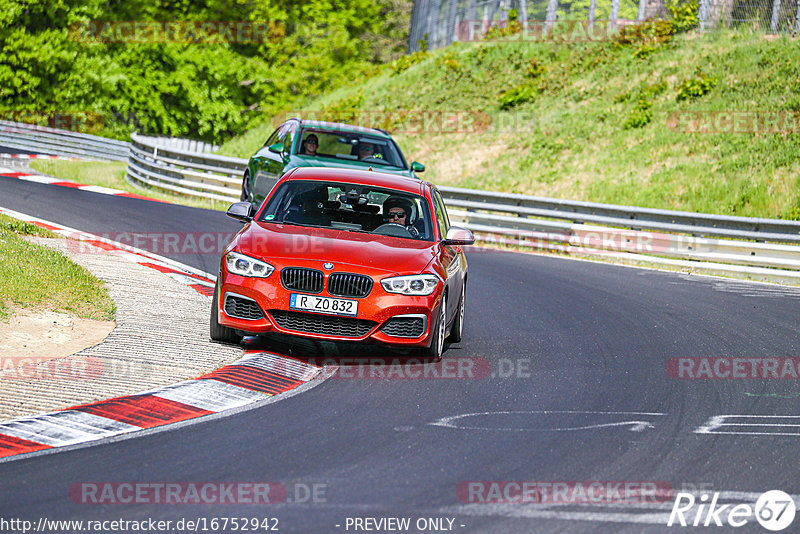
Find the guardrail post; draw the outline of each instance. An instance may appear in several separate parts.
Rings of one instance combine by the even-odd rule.
[[[435,18],[438,13],[438,0],[428,0],[427,9],[427,14],[425,26],[426,30],[425,34],[426,40],[426,44],[429,50],[435,48],[436,43],[435,42],[436,35],[435,28]]]
[[[609,27],[615,30],[619,14],[620,0],[612,0],[610,15]]]
[[[548,3],[546,12],[545,31],[549,30],[555,23],[557,18],[558,0],[548,0]]]
[[[708,23],[709,1],[711,0],[700,0],[698,11],[698,24],[701,31],[704,31],[706,28]]]
[[[640,22],[646,19],[646,12],[648,0],[639,0],[638,8],[637,13],[637,21]]]
[[[774,0],[773,2],[770,29],[771,33],[776,33],[778,29],[779,19],[781,4],[781,0]]]
[[[793,32],[793,36],[795,36],[800,30],[800,1],[798,1],[796,14],[794,28]]]
[[[456,33],[456,8],[457,0],[451,0],[449,6],[447,19],[446,23],[447,27],[445,41],[445,46],[446,46],[457,40]]]

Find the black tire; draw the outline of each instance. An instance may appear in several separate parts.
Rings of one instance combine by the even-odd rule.
[[[420,357],[437,361],[441,360],[444,349],[444,345],[446,334],[446,299],[443,295],[436,321],[433,327],[435,334],[431,342],[431,346],[420,350]]]
[[[210,338],[214,341],[229,343],[240,343],[242,339],[241,335],[237,334],[235,330],[219,324],[218,319],[218,283],[214,291],[211,309],[210,324]]]
[[[454,321],[446,341],[450,343],[459,343],[461,340],[463,335],[465,308],[466,284],[465,282],[459,301],[459,304]]]
[[[242,190],[240,200],[243,201],[248,201],[252,203],[250,188],[249,178],[249,173],[250,172],[246,171],[243,178],[242,185]]]

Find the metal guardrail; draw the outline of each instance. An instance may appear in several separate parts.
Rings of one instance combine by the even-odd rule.
[[[518,247],[585,254],[620,255],[658,262],[699,261],[718,266],[717,271],[754,269],[772,278],[800,281],[800,221],[727,216],[594,203],[533,196],[463,189],[443,186],[439,188],[448,206],[451,220],[472,229],[481,242],[513,245]],[[187,149],[211,150],[208,144],[180,144],[167,138],[156,138],[133,134],[130,144],[73,132],[0,121],[0,143],[25,150],[64,156],[128,161],[127,179],[132,183],[188,196],[234,202],[240,199],[241,181],[248,160],[205,153]]]
[[[715,215],[614,205],[464,189],[443,186],[438,188],[446,200],[452,220],[473,230],[482,242],[508,244],[526,248],[554,250],[571,253],[637,256],[650,261],[676,260],[712,262],[721,264],[770,269],[800,282],[800,221]],[[248,160],[163,148],[135,134],[132,138],[128,175],[132,181],[182,194],[234,202],[239,200],[241,181]]]
[[[800,221],[727,216],[594,203],[444,187],[440,187],[452,220],[473,230],[480,240],[498,244],[568,253],[624,257],[662,263],[706,261],[705,268],[713,263],[717,272],[749,272],[768,279],[799,282],[800,275]],[[733,270],[730,265],[743,266]]]
[[[127,161],[128,147],[127,142],[66,130],[0,120],[0,145],[31,152],[58,156],[117,161]]]
[[[210,154],[205,154],[162,145],[159,139],[142,136],[134,133],[131,137],[128,159],[127,179],[132,183],[160,189],[174,193],[201,198],[209,198],[222,201],[238,202],[241,188],[242,176],[247,164],[247,160]]]
[[[116,161],[127,161],[130,143],[126,142],[78,132],[23,123],[0,120],[0,145],[25,151],[56,156]],[[198,153],[210,153],[220,147],[202,141],[180,138],[138,136],[142,139],[156,145]]]
[[[183,138],[156,136],[145,136],[140,134],[136,134],[138,139],[153,144],[153,143],[163,148],[169,148],[194,153],[201,153],[206,154],[214,152],[219,149],[219,145],[216,145],[199,140]]]
[[[800,243],[800,221],[717,215],[566,200],[515,194],[502,193],[445,187],[439,187],[440,191],[450,206],[463,208],[472,213],[476,222],[520,230],[543,229],[551,227],[534,218],[563,219],[568,221],[661,231],[685,233],[690,235]],[[492,215],[481,215],[482,212],[512,214],[511,218]]]

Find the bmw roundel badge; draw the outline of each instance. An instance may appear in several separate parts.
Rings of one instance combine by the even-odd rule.
[[[323,268],[327,270],[329,270],[333,269],[334,265],[333,263],[327,262],[323,264]]]

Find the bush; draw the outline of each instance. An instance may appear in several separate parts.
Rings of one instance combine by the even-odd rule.
[[[796,220],[800,221],[800,201],[798,204],[791,208],[787,214],[781,218],[792,220]]]
[[[650,55],[657,50],[656,46],[650,43],[644,43],[635,50],[633,54],[635,58],[640,59],[645,59]]]
[[[440,56],[436,60],[436,64],[441,67],[443,67],[450,72],[461,73],[461,67],[460,63],[453,52],[446,52]]]
[[[695,77],[686,80],[679,85],[676,97],[676,101],[691,100],[698,98],[711,91],[716,85],[718,80],[705,74],[699,70]]]
[[[667,86],[666,82],[662,81],[653,84],[647,85],[640,89],[640,98],[643,98],[651,100],[662,93],[666,90]]]
[[[422,61],[428,57],[428,53],[427,50],[422,49],[411,54],[402,56],[396,60],[392,62],[391,66],[393,75],[397,75],[403,72],[412,66]]]
[[[485,40],[492,40],[517,34],[522,30],[522,26],[518,20],[518,11],[515,9],[511,9],[508,14],[508,22],[503,24],[499,24],[489,27],[484,37]]]
[[[623,26],[611,39],[619,45],[641,45],[645,43],[662,43],[670,41],[675,32],[673,25],[670,21],[658,19],[649,19],[637,24]]]
[[[539,90],[531,84],[527,83],[516,86],[505,92],[499,97],[500,108],[503,110],[508,110],[521,104],[534,100]]]
[[[623,126],[627,129],[640,128],[645,126],[652,121],[653,112],[652,110],[653,104],[652,100],[645,98],[640,98],[637,103],[634,109],[626,120]]]
[[[411,4],[386,0],[340,0],[335,10],[322,0],[302,2],[147,2],[140,0],[109,2],[102,0],[6,0],[0,22],[0,102],[4,109],[97,112],[106,119],[102,135],[125,138],[134,128],[143,133],[189,137],[220,142],[305,98],[353,81],[359,74],[397,54],[398,47],[404,48],[407,32],[402,13]],[[255,24],[270,20],[267,33],[248,42],[229,42],[211,37],[210,44],[179,39],[175,41],[114,42],[121,32],[90,31],[90,27],[111,29],[108,22],[89,25],[90,21],[134,21],[249,21]]]
[[[354,123],[358,120],[363,99],[362,94],[358,92],[355,94],[323,107],[320,114],[320,120],[333,122]]]
[[[698,26],[698,4],[697,0],[671,0],[667,2],[666,7],[670,14],[672,19],[672,25],[676,33],[686,32]]]
[[[546,72],[546,68],[535,58],[532,58],[526,71],[526,78],[534,79],[539,77]]]

